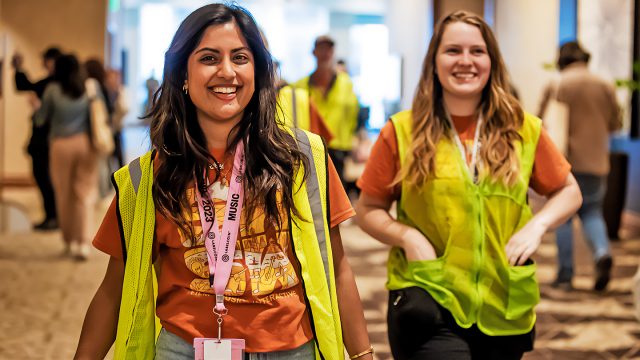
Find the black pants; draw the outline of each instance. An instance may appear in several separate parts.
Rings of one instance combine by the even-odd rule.
[[[32,158],[32,170],[35,181],[42,196],[45,215],[45,220],[56,219],[57,217],[55,200],[53,187],[51,182],[50,173],[49,157],[48,128],[45,132],[34,127],[31,139],[27,149]]]
[[[440,306],[426,291],[418,287],[411,287],[390,292],[388,311],[388,329],[390,346],[394,359],[399,360],[427,360],[478,360],[491,359],[502,360],[521,359],[524,353],[533,349],[535,334],[534,329],[529,334],[510,336],[491,336],[481,333],[475,325],[468,329],[461,328],[456,323],[449,311]]]

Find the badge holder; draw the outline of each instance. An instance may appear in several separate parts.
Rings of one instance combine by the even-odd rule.
[[[205,198],[196,187],[196,193],[202,229],[210,229],[205,238],[205,245],[209,264],[210,280],[211,287],[215,289],[216,303],[212,312],[217,316],[218,330],[218,338],[195,338],[193,344],[194,348],[195,360],[244,360],[245,339],[222,339],[222,332],[223,317],[229,312],[224,305],[224,293],[231,270],[233,254],[240,224],[240,216],[231,216],[231,211],[233,207],[238,214],[242,213],[243,194],[242,176],[244,172],[244,153],[243,142],[238,142],[234,162],[232,177],[236,179],[230,186],[227,204],[225,208],[225,220],[220,233],[216,217],[206,212],[211,211],[212,203],[206,189],[204,191]],[[216,237],[221,241],[226,238],[226,243],[217,244]],[[224,249],[220,257],[217,253],[217,249]],[[205,171],[204,177],[208,178]]]
[[[223,317],[227,312],[226,308],[223,312],[217,312],[214,308],[213,312],[217,315],[218,331],[218,338],[194,338],[194,342],[195,360],[244,360],[245,340],[243,339],[226,339],[222,338],[222,329]]]

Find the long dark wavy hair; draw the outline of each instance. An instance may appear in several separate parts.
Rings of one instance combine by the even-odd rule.
[[[62,55],[56,60],[53,80],[59,83],[62,89],[63,93],[72,98],[76,99],[83,95],[85,91],[85,75],[80,66],[78,59],[74,55],[68,54],[66,55]]]
[[[227,152],[233,151],[239,141],[244,141],[246,168],[244,179],[246,218],[249,223],[257,209],[264,209],[266,221],[280,227],[286,219],[280,218],[279,201],[284,211],[297,213],[292,199],[294,171],[301,165],[306,169],[309,165],[308,158],[299,151],[295,139],[288,132],[277,125],[275,117],[277,99],[272,58],[265,46],[255,21],[247,10],[236,5],[212,4],[201,7],[192,13],[181,23],[166,53],[162,84],[154,96],[152,107],[145,117],[151,119],[150,134],[152,145],[156,149],[160,162],[153,186],[153,194],[156,207],[164,216],[175,222],[186,235],[194,236],[190,221],[191,208],[186,193],[197,173],[196,184],[200,189],[206,186],[205,173],[209,163],[219,163],[208,151],[207,141],[197,121],[195,104],[181,89],[186,78],[188,59],[199,43],[207,28],[235,21],[254,56],[255,91],[244,112],[241,120],[230,133]]]

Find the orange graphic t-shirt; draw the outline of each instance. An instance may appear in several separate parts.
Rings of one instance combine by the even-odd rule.
[[[299,267],[290,237],[287,212],[282,212],[283,228],[277,228],[266,222],[263,213],[257,209],[252,220],[248,223],[243,210],[240,220],[240,226],[231,273],[225,292],[225,305],[230,312],[224,318],[222,334],[226,338],[242,338],[246,340],[246,352],[263,352],[289,350],[301,346],[313,338],[310,320],[304,297]],[[158,275],[158,287],[157,314],[164,328],[191,343],[194,337],[217,337],[217,320],[212,311],[215,301],[214,291],[209,284],[209,269],[203,234],[194,189],[190,187],[187,191],[188,200],[192,204],[190,216],[195,236],[191,238],[179,231],[177,226],[157,212],[154,249],[154,260]],[[123,258],[114,199],[93,242],[96,248],[116,258]],[[330,226],[334,227],[355,214],[331,161],[329,165],[330,201]],[[214,171],[210,176],[209,193],[213,201],[219,226],[223,223],[231,167],[233,166],[233,156],[227,156],[222,172],[226,181],[215,181]],[[218,159],[224,158],[222,150],[213,150],[212,154]]]

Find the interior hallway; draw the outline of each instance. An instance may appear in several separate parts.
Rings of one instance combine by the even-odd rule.
[[[0,359],[71,359],[74,353],[86,309],[106,269],[107,257],[94,250],[88,262],[80,263],[60,258],[62,243],[58,232],[42,233],[26,232],[12,235],[0,235],[0,339]],[[541,284],[542,300],[538,307],[538,316],[536,350],[528,355],[524,359],[640,359],[640,323],[634,318],[632,300],[629,290],[631,279],[640,261],[640,239],[629,239],[613,243],[615,267],[609,289],[605,294],[591,292],[592,280],[589,253],[581,240],[577,245],[576,257],[578,264],[575,284],[578,289],[569,293],[553,289],[548,284],[554,279],[555,247],[552,236],[547,236],[537,253],[538,273]],[[387,294],[384,289],[387,248],[363,233],[356,225],[351,224],[343,227],[343,238],[348,256],[356,274],[359,290],[364,304],[368,327],[378,359],[391,359],[386,337],[386,310]],[[37,193],[33,190],[6,190],[5,198],[24,204],[39,204]],[[30,219],[39,219],[38,206],[28,208]],[[103,213],[109,201],[108,197],[101,205]]]

